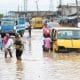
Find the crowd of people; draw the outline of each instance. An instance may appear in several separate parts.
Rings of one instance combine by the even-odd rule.
[[[54,21],[56,20],[52,18],[49,22],[44,23],[43,28],[43,35],[44,39],[43,42],[43,51],[47,51],[48,52],[53,50],[53,43],[51,39],[51,34],[50,36],[51,30],[55,27],[60,27],[59,23],[56,21]]]
[[[43,26],[43,38],[44,36],[43,45],[43,51],[49,52],[51,47],[51,40],[50,35],[51,29],[48,27],[53,26],[49,24],[51,23],[52,25],[52,22],[46,22],[48,23],[44,23]]]
[[[8,33],[7,32],[3,39],[2,39],[0,35],[0,49],[3,50],[4,48],[4,57],[7,58],[8,57],[8,53],[11,58],[13,57],[12,52],[12,48],[14,45],[15,49],[15,53],[16,57],[17,60],[21,60],[21,58],[24,48],[23,41],[22,43],[21,36],[17,33],[16,33],[14,41]],[[51,29],[47,26],[52,26],[53,22],[48,22],[50,23],[44,23],[43,26],[43,38],[44,36],[43,45],[43,51],[44,51],[48,52],[52,50],[51,43],[52,45],[52,41],[50,35]],[[30,22],[28,26],[29,37],[31,37],[31,27]]]

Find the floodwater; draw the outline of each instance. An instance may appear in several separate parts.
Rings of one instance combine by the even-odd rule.
[[[80,80],[80,53],[73,52],[71,53],[59,53],[49,52],[51,53],[43,52],[42,49],[43,39],[42,34],[42,30],[38,30],[39,29],[35,30],[32,30],[32,36],[30,39],[28,36],[28,32],[26,31],[23,38],[22,39],[25,46],[21,61],[17,61],[15,55],[15,51],[13,48],[13,58],[11,58],[8,56],[9,57],[5,59],[4,56],[4,52],[2,51],[0,51],[0,80]]]

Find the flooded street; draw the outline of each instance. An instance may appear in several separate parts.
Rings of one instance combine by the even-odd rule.
[[[17,61],[15,55],[15,49],[13,52],[13,58],[9,58],[9,57],[5,59],[4,56],[4,52],[2,51],[0,51],[0,80],[80,80],[80,53],[73,52],[71,53],[57,53],[51,52],[49,53],[43,52],[42,48],[43,40],[42,34],[42,30],[38,30],[38,29],[36,30],[32,30],[32,36],[30,39],[28,36],[28,32],[26,31],[22,39],[24,43],[25,47],[22,57],[22,60],[21,61]]]

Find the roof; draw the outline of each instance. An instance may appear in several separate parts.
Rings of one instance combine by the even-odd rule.
[[[56,27],[52,29],[61,30],[80,30],[80,28],[74,27],[75,28],[71,27]]]
[[[32,18],[32,20],[40,20],[40,21],[44,19],[40,17],[34,17],[36,18]]]
[[[66,5],[59,5],[58,8],[62,8],[63,7],[67,8],[72,7],[76,7],[76,5],[74,4],[68,5],[70,4]],[[80,5],[77,6],[80,7]]]
[[[1,21],[15,21],[17,19],[11,18],[2,18]]]

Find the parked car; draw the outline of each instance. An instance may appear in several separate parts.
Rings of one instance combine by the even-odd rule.
[[[52,29],[56,27],[60,27],[60,26],[58,22],[48,22],[47,24],[48,28]]]
[[[53,49],[55,52],[59,52],[66,51],[66,52],[75,51],[80,52],[80,28],[69,28],[65,27],[67,28],[63,27],[57,27],[59,28],[54,28],[51,33],[51,38],[53,42]]]

